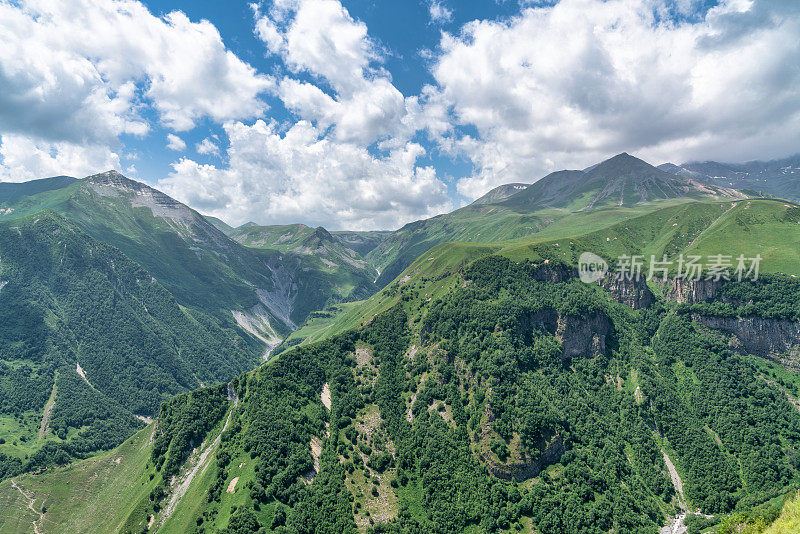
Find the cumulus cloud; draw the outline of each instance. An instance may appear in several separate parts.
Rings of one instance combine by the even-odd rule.
[[[251,126],[238,121],[225,124],[225,130],[231,144],[227,151],[229,162],[225,168],[203,164],[184,158],[173,165],[173,172],[158,184],[160,189],[206,213],[222,216],[236,224],[254,220],[264,223],[285,223],[289,221],[302,221],[308,224],[353,229],[394,228],[403,222],[436,214],[451,208],[443,183],[437,179],[434,168],[416,165],[425,151],[419,144],[408,143],[384,156],[375,156],[363,147],[326,138],[321,131],[307,121],[299,121],[283,134],[277,123],[258,120]]]
[[[181,151],[185,149],[186,145],[185,141],[175,134],[169,133],[167,136],[167,140],[168,142],[166,146],[168,149],[176,151]]]
[[[215,155],[219,156],[219,147],[212,138],[204,138],[201,142],[196,144],[195,148],[198,154],[205,155]]]
[[[431,0],[428,5],[429,13],[432,23],[439,24],[450,22],[452,19],[453,12],[442,2],[438,0]]]
[[[172,12],[162,17],[153,16],[140,2],[107,0],[24,0],[18,3],[0,3],[0,87],[0,131],[51,140],[78,143],[109,143],[122,134],[144,135],[150,128],[141,113],[142,106],[153,106],[163,124],[175,130],[188,130],[204,116],[216,121],[256,117],[266,109],[259,95],[272,86],[271,78],[258,73],[226,48],[216,28],[208,21],[192,22],[181,12]]]
[[[4,133],[0,139],[0,181],[18,182],[58,175],[82,177],[102,171],[121,167],[119,155],[104,146],[87,144],[79,145],[67,142],[59,142],[35,141],[27,137]]]
[[[281,58],[286,72],[277,74],[275,94],[294,116],[293,124],[280,125],[260,120],[251,125],[235,120],[224,125],[228,140],[225,166],[203,165],[185,157],[175,164],[169,177],[158,183],[164,190],[202,210],[238,223],[253,220],[266,223],[297,221],[336,228],[394,228],[413,219],[437,214],[453,207],[433,167],[419,163],[427,151],[411,139],[420,129],[441,135],[449,126],[446,107],[434,90],[406,98],[393,84],[390,75],[381,66],[383,51],[369,36],[365,24],[354,19],[338,0],[278,0],[265,14],[255,7],[255,31],[270,53]]]
[[[699,19],[662,18],[671,2],[646,0],[564,0],[552,6],[526,8],[511,20],[470,22],[456,35],[444,34],[433,69],[439,90],[458,124],[473,126],[477,134],[443,137],[441,145],[447,152],[471,158],[476,173],[458,182],[458,191],[472,198],[505,181],[532,181],[554,168],[585,166],[620,151],[634,151],[653,160],[708,158],[735,160],[783,155],[797,150],[796,140],[800,135],[800,71],[788,66],[800,64],[797,36],[800,32],[800,6],[793,2],[727,0],[701,14],[697,2],[685,1],[677,6],[682,13]]]
[[[291,76],[284,76],[278,82],[277,93],[286,107],[302,119],[310,121],[321,129],[331,129],[336,140],[368,145],[380,140],[398,147],[428,124],[416,108],[429,105],[426,95],[405,97],[393,84],[390,74],[382,67],[384,51],[369,35],[365,24],[354,19],[338,0],[281,0],[274,3],[266,14],[256,10],[256,33],[271,53],[281,58],[290,73],[311,75],[313,83],[301,81]]]

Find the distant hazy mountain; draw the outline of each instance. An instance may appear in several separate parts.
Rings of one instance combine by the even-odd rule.
[[[515,183],[510,183],[499,186],[491,190],[473,202],[473,204],[488,204],[497,202],[505,199],[527,188],[531,184]]]
[[[392,233],[379,245],[367,255],[367,259],[380,270],[379,287],[388,284],[419,256],[435,245],[447,241],[490,242],[518,238],[541,232],[555,232],[565,228],[583,229],[584,225],[605,225],[658,207],[663,203],[687,202],[693,200],[718,200],[743,198],[747,195],[733,189],[662,171],[639,159],[624,153],[584,170],[565,170],[552,173],[520,191],[504,199],[489,203],[474,203],[451,213],[411,223]],[[594,218],[577,216],[586,211],[596,212]]]
[[[753,161],[739,164],[733,163],[722,163],[714,161],[690,162],[679,165],[668,163],[658,166],[662,170],[702,180],[712,184],[717,184],[727,187],[749,190],[791,200],[800,200],[800,154],[788,158],[766,161]]]

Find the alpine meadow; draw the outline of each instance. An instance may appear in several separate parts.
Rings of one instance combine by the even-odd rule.
[[[298,0],[217,3],[164,0],[0,0],[0,534],[264,534],[490,534],[794,534],[800,532],[800,75],[800,5],[772,0],[552,0],[535,2]]]

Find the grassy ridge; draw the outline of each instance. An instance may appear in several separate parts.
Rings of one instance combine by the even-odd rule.
[[[560,226],[556,223],[534,236],[488,244],[472,243],[447,243],[435,246],[418,258],[398,276],[394,283],[360,304],[351,304],[323,318],[314,318],[289,336],[287,343],[310,342],[342,332],[366,322],[376,314],[399,302],[398,286],[426,287],[425,298],[438,294],[446,284],[444,280],[463,266],[480,257],[495,253],[517,261],[542,259],[542,251],[576,265],[580,253],[589,250],[610,260],[624,254],[637,254],[674,259],[680,254],[698,254],[706,258],[714,254],[752,257],[761,254],[760,272],[800,275],[800,219],[800,206],[783,201],[754,199],[728,202],[684,202],[672,201],[644,206],[636,209],[613,209],[568,215]]]

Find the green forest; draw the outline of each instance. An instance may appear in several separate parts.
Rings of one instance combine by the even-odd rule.
[[[365,527],[372,532],[457,532],[536,531],[554,533],[655,532],[681,507],[700,510],[711,518],[689,520],[692,529],[707,528],[734,514],[775,514],[774,502],[800,486],[800,415],[780,386],[768,379],[749,357],[733,352],[720,334],[701,328],[678,306],[661,301],[637,311],[615,302],[598,286],[579,283],[570,267],[553,262],[541,265],[491,256],[462,268],[459,287],[436,299],[406,299],[359,329],[316,344],[298,347],[231,383],[239,404],[222,436],[215,477],[194,527],[196,532],[251,532],[255,530],[310,533],[355,531]],[[162,406],[152,460],[166,481],[176,470],[175,458],[221,420],[231,403],[220,388],[205,390],[208,407],[183,413],[198,397],[183,397]],[[736,295],[727,290],[719,298],[750,301],[749,312],[773,316],[788,286],[781,280],[764,282]],[[223,519],[219,514],[236,459],[245,456],[254,462],[254,478],[247,483],[248,502]],[[664,458],[668,457],[682,480],[682,494],[677,493]],[[374,502],[388,502],[389,518],[374,519]],[[316,437],[323,441],[319,458],[314,458],[309,443]],[[325,385],[330,391],[331,409],[326,409],[320,397]],[[160,493],[155,491],[148,513],[158,513]],[[379,414],[378,423],[365,429],[365,414]],[[583,336],[587,340],[579,351],[572,345]],[[409,295],[418,290],[406,285],[398,290]]]

